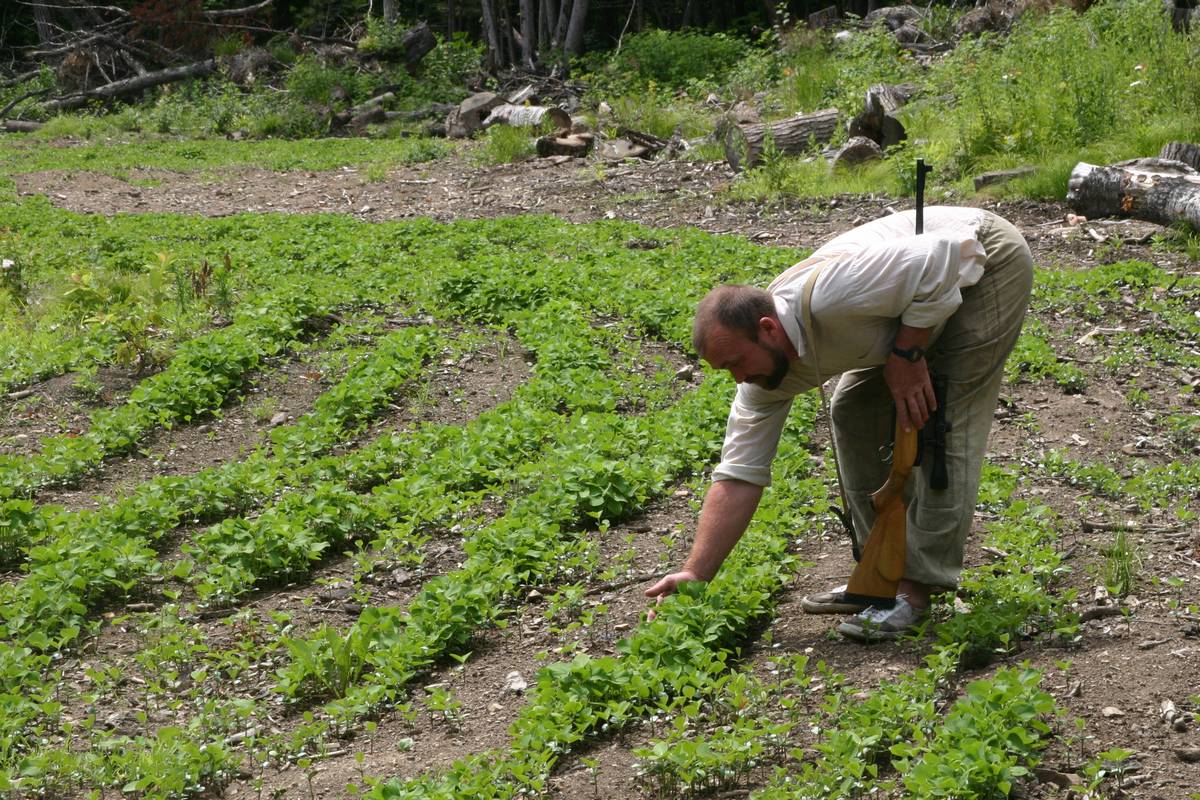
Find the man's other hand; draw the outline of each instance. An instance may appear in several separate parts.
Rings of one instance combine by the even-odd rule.
[[[887,359],[884,370],[884,377],[894,399],[900,426],[906,432],[914,429],[921,429],[937,406],[936,399],[930,378],[926,362],[922,359],[914,363],[894,355]]]

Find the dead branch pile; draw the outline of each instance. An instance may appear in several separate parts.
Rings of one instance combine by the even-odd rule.
[[[190,79],[206,77],[220,71],[239,86],[270,82],[286,68],[263,47],[247,47],[231,55],[214,56],[215,43],[239,38],[244,42],[271,35],[285,37],[296,53],[311,53],[334,63],[354,62],[359,68],[372,59],[403,64],[410,72],[436,45],[434,34],[426,22],[405,31],[389,52],[362,56],[352,40],[303,36],[295,32],[271,30],[268,13],[275,0],[260,0],[235,9],[204,10],[201,3],[143,4],[129,10],[113,5],[86,4],[65,0],[60,4],[33,4],[40,43],[18,54],[25,62],[12,77],[0,83],[5,89],[36,78],[48,69],[54,77],[53,86],[30,89],[0,108],[0,130],[35,131],[40,120],[57,113],[132,99],[151,88]],[[382,104],[393,96],[386,92],[346,112],[327,112],[333,127],[353,130],[386,118]],[[421,117],[445,113],[444,108],[432,108]]]

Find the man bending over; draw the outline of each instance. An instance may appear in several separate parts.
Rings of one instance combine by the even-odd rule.
[[[946,489],[932,489],[926,471],[930,458],[914,474],[909,489],[906,568],[892,609],[868,608],[850,601],[839,587],[805,597],[802,608],[809,613],[855,613],[838,631],[854,639],[894,638],[923,620],[932,594],[954,589],[962,567],[964,546],[971,526],[988,436],[998,398],[1004,363],[1020,332],[1032,284],[1032,258],[1025,240],[1009,222],[990,212],[973,208],[931,207],[924,211],[925,233],[914,234],[915,212],[904,212],[870,222],[837,237],[775,279],[766,291],[746,286],[716,286],[699,304],[693,327],[693,346],[710,367],[728,370],[738,383],[719,464],[703,505],[692,551],[680,570],[665,576],[645,592],[661,600],[684,581],[711,580],[746,529],[771,478],[770,469],[793,397],[840,373],[831,404],[833,440],[859,549],[875,518],[869,496],[884,483],[890,467],[879,456],[893,438],[895,420],[906,430],[922,428],[937,407],[931,372],[945,380],[943,413],[949,425],[945,440]]]

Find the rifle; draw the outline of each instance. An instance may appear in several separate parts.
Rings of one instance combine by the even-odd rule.
[[[916,431],[904,432],[897,420],[890,470],[885,483],[870,497],[876,516],[862,552],[844,593],[844,600],[885,608],[894,606],[898,584],[904,574],[907,547],[906,526],[907,509],[902,495],[918,455],[918,435]],[[921,158],[916,161],[916,202],[915,233],[923,233],[923,207],[925,176],[930,169]]]

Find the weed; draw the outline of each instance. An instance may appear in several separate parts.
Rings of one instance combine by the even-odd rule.
[[[480,163],[492,165],[510,163],[526,160],[534,155],[536,136],[528,129],[500,124],[491,126],[486,132],[483,147],[474,153]]]
[[[1102,549],[1105,560],[1103,570],[1104,583],[1109,592],[1118,597],[1125,597],[1134,591],[1141,570],[1142,560],[1136,544],[1130,538],[1127,531],[1117,531],[1112,544]]]

